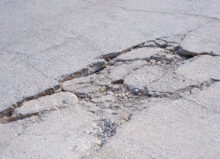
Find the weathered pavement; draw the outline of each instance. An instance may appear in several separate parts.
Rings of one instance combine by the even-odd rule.
[[[142,0],[134,1],[126,0],[118,2],[113,0],[105,1],[94,0],[86,1],[49,0],[31,1],[15,1],[1,0],[0,5],[0,118],[0,159],[10,159],[67,158],[145,158],[204,158],[217,159],[220,154],[220,41],[220,1],[192,1],[182,0],[156,1]]]

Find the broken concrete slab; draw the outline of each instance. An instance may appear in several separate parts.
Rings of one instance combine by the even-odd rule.
[[[88,124],[83,132],[77,130],[73,130],[83,138],[83,142],[89,143],[90,146],[84,150],[84,145],[80,145],[84,151],[76,152],[77,158],[86,157],[92,154],[97,155],[94,151],[99,151],[108,154],[105,150],[105,146],[108,147],[108,142],[114,141],[114,136],[117,135],[117,129],[125,123],[129,122],[134,114],[140,114],[137,112],[149,109],[149,105],[154,102],[159,103],[164,101],[163,98],[167,99],[169,107],[173,98],[178,99],[183,98],[191,104],[197,101],[191,101],[189,97],[194,89],[198,89],[197,92],[201,92],[217,83],[219,79],[214,79],[214,73],[219,69],[214,69],[213,64],[205,63],[205,67],[213,68],[213,73],[205,75],[210,78],[199,80],[185,77],[182,73],[186,72],[192,68],[188,66],[189,64],[198,65],[209,57],[218,63],[218,57],[209,55],[198,55],[189,59],[184,58],[180,55],[170,51],[167,52],[166,47],[160,49],[161,45],[157,40],[157,47],[161,50],[160,54],[152,56],[148,59],[144,60],[137,59],[134,57],[127,61],[117,61],[117,58],[102,62],[99,64],[91,64],[85,69],[81,69],[82,72],[78,71],[67,76],[60,82],[57,90],[41,94],[39,96],[27,98],[5,113],[3,113],[0,122],[5,125],[22,122],[26,124],[34,118],[33,125],[37,124],[36,119],[45,117],[45,120],[49,120],[48,123],[40,121],[44,126],[53,124],[50,114],[58,114],[62,111],[70,111],[69,107],[76,104],[79,111],[82,110],[85,114],[89,113],[92,117],[87,120],[92,120]],[[129,50],[125,54],[142,48],[138,46]],[[65,114],[62,118],[70,120],[69,114]],[[61,156],[69,155],[69,151],[65,151],[64,154],[58,154]],[[7,157],[9,149],[3,148],[2,152],[6,152]],[[200,76],[198,72],[194,71],[195,77]],[[94,70],[91,75],[88,73],[90,69]],[[202,108],[207,110],[209,108],[198,105]],[[43,156],[48,156],[48,153],[43,152]],[[50,141],[51,135],[45,139]],[[87,138],[84,134],[92,136]],[[207,138],[208,142],[213,139]],[[23,152],[19,148],[18,152]],[[213,113],[213,110],[207,112]],[[144,155],[148,155],[145,151]],[[63,144],[68,146],[68,143]],[[54,150],[54,147],[49,148]],[[156,40],[152,42],[156,43]],[[83,133],[87,130],[87,133]],[[110,147],[110,151],[113,151]],[[77,101],[77,96],[79,101]]]
[[[0,4],[0,54],[3,73],[0,79],[4,79],[2,86],[9,85],[18,79],[24,89],[25,93],[17,90],[17,86],[7,90],[8,95],[0,91],[0,95],[4,94],[2,99],[6,98],[6,104],[9,99],[15,101],[0,112],[0,155],[7,159],[16,158],[133,158],[218,158],[219,137],[218,133],[219,125],[219,103],[218,99],[219,71],[218,67],[219,61],[218,53],[211,50],[218,50],[218,39],[209,28],[216,30],[219,22],[217,1],[210,2],[181,0],[181,1],[170,0],[166,2],[143,0],[134,1],[127,0],[118,2],[114,0],[67,1],[56,0],[52,2],[40,0],[36,2],[22,0],[18,2],[2,0]],[[200,48],[199,41],[207,35],[210,42]],[[32,80],[30,76],[33,68],[33,77],[37,76],[35,89],[32,93]],[[17,101],[9,95],[19,93],[25,97]],[[17,71],[16,79],[8,78]],[[190,35],[196,36],[194,41]],[[28,74],[21,72],[27,70]],[[46,89],[47,84],[52,85]],[[38,73],[46,78],[41,78]],[[206,147],[211,147],[211,151]],[[193,47],[190,43],[191,38]]]
[[[9,52],[26,54],[31,65],[40,72],[49,77],[57,79],[61,77],[84,68],[89,64],[95,62],[96,57],[112,52],[119,52],[129,47],[158,37],[184,34],[193,29],[204,25],[212,19],[184,14],[159,14],[156,12],[142,12],[125,9],[119,6],[129,6],[134,3],[130,1],[119,2],[113,1],[105,1],[105,3],[98,1],[80,1],[56,0],[52,2],[41,0],[36,2],[23,0],[19,2],[13,0],[9,2],[5,0],[2,0],[0,7],[1,14],[0,19],[0,52]],[[9,98],[12,99],[13,94],[25,94],[26,98],[25,90],[29,95],[33,95],[31,91],[26,89],[22,92],[17,91],[12,87],[8,87]],[[173,2],[173,7],[165,5],[165,9],[174,11],[186,9],[183,11],[192,12],[185,8],[179,5],[179,3]],[[142,6],[138,3],[133,6],[139,8],[144,6],[148,9],[150,1],[141,2]],[[206,7],[211,8],[210,12],[219,13],[215,6],[207,3]],[[13,83],[13,79],[7,79],[8,83]],[[11,103],[8,98],[7,105],[8,107]],[[189,4],[195,6],[196,1]],[[189,3],[183,0],[181,3]],[[26,74],[23,71],[19,74]],[[23,79],[21,83],[26,83]],[[41,90],[45,89],[42,85]],[[205,10],[202,4],[202,10]],[[203,11],[197,14],[203,14]],[[40,79],[37,85],[40,85]],[[2,74],[0,78],[4,78]],[[209,14],[209,11],[204,13]],[[5,72],[11,72],[9,70]]]
[[[153,94],[170,92],[171,93],[186,87],[190,85],[196,84],[197,83],[190,80],[191,81],[188,81],[184,78],[183,77],[176,74],[174,72],[176,66],[175,65],[168,67],[166,65],[156,64],[160,62],[161,61],[158,61],[151,65],[149,64],[132,72],[128,75],[125,77],[124,82],[130,89],[136,89],[141,91],[145,94]]]
[[[127,63],[129,64],[125,63],[120,65],[113,68],[108,72],[110,72],[108,78],[112,79],[110,80],[113,81],[119,80],[121,79],[125,79],[123,78],[133,70],[133,69],[138,68],[146,64],[146,62],[144,61],[133,61],[135,62]]]
[[[133,71],[132,73],[125,77],[125,83],[130,86],[135,86],[137,88],[141,89],[145,87],[149,87],[149,85],[153,82],[158,80],[164,76],[164,73],[163,68],[162,68],[158,66],[147,66],[147,65],[143,67],[142,68],[137,70],[138,71]],[[137,81],[139,81],[138,83],[137,85]]]

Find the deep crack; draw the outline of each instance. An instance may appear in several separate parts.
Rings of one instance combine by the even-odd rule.
[[[197,53],[185,50],[177,43],[173,41],[168,41],[162,38],[158,38],[156,39],[141,43],[128,48],[119,52],[111,53],[104,55],[100,57],[103,61],[98,62],[88,65],[88,67],[82,69],[76,72],[66,75],[62,76],[59,81],[59,85],[54,86],[53,88],[49,88],[38,94],[24,98],[24,99],[14,104],[9,108],[1,112],[0,113],[1,122],[6,123],[26,118],[33,116],[39,115],[47,111],[33,113],[14,116],[13,115],[14,110],[22,106],[26,102],[33,100],[36,100],[42,97],[51,95],[60,92],[69,92],[73,93],[77,96],[80,101],[86,101],[94,104],[102,113],[104,109],[110,109],[112,112],[112,116],[117,119],[113,121],[105,119],[100,120],[105,126],[110,124],[112,128],[102,128],[102,131],[96,135],[101,139],[103,145],[109,136],[115,135],[117,126],[123,123],[122,121],[129,121],[132,114],[137,110],[142,110],[142,108],[127,105],[135,105],[137,101],[152,98],[167,98],[174,99],[181,98],[181,93],[188,92],[195,88],[201,89],[205,86],[208,87],[212,84],[220,81],[216,79],[210,79],[209,81],[205,81],[195,85],[191,85],[181,89],[178,89],[172,92],[149,91],[148,88],[140,89],[130,86],[125,83],[125,77],[136,71],[141,68],[147,65],[151,66],[156,65],[161,66],[170,66],[175,65],[179,62],[198,56],[206,55],[213,56],[219,56],[215,54],[207,52]],[[115,67],[120,67],[121,64],[128,64],[135,61],[145,61],[146,63],[140,67],[134,68],[125,76],[123,78],[111,81],[109,84],[102,84],[96,81],[98,80],[100,81],[111,80],[106,72],[106,71],[110,69],[110,71]],[[90,85],[102,89],[89,92],[82,92],[91,86],[83,86],[78,90],[69,90],[63,87],[63,84],[68,81],[70,81],[77,78],[94,76],[95,75],[99,76],[103,75],[101,79],[97,78],[89,83]],[[116,58],[119,56],[140,48],[159,48],[164,50],[164,55],[156,55],[144,58],[136,58],[129,60],[123,60]],[[105,101],[106,103],[100,103],[98,99],[98,101],[94,101],[96,97],[100,98],[100,94],[107,96],[110,92],[110,96],[114,97],[116,101]],[[174,55],[180,58],[168,58],[166,55],[169,54]],[[122,120],[119,116],[122,112],[126,114]],[[88,110],[89,112],[97,114],[96,110]],[[103,127],[103,125],[98,124],[98,127]],[[83,82],[79,82],[78,85],[83,84]],[[107,103],[108,107],[104,106]]]

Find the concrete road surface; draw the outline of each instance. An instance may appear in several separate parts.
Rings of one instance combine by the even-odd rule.
[[[45,158],[58,159],[88,158],[131,159],[135,158],[152,159],[176,158],[217,159],[220,155],[220,12],[220,0],[124,0],[118,1],[112,0],[0,0],[0,159],[41,159]]]

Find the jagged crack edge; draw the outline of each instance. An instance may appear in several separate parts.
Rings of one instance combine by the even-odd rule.
[[[142,42],[138,44],[128,48],[119,52],[111,53],[106,54],[100,57],[100,59],[104,59],[104,61],[93,63],[91,64],[87,67],[80,70],[67,75],[62,76],[61,79],[57,80],[59,81],[59,84],[50,88],[47,89],[35,95],[30,96],[26,97],[20,101],[12,105],[11,106],[11,107],[0,112],[0,118],[8,117],[12,115],[13,110],[21,106],[24,102],[40,98],[41,97],[48,95],[51,95],[55,93],[63,91],[62,90],[62,88],[63,82],[74,79],[74,78],[78,78],[88,76],[97,73],[102,70],[106,68],[107,65],[111,65],[109,64],[109,60],[110,60],[117,57],[122,54],[127,53],[135,49],[146,47],[149,47],[166,49],[167,46],[162,46],[155,41],[158,40],[162,40],[166,42],[167,43],[171,43],[159,38],[154,39],[156,40],[149,40],[145,42]],[[202,55],[219,56],[212,53],[193,53],[193,56],[189,58]],[[177,52],[177,50],[173,50],[175,51],[170,51],[179,56],[184,56],[180,53],[182,52]],[[147,44],[151,42],[152,42],[156,45],[151,46],[153,45],[149,44],[149,45]],[[183,50],[186,51],[188,50]]]

